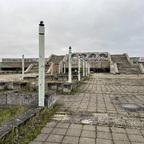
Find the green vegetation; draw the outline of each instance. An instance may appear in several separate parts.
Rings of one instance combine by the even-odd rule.
[[[32,118],[25,124],[16,129],[13,129],[10,135],[4,139],[2,139],[1,138],[0,143],[5,144],[9,144],[7,143],[14,144],[29,144],[29,142],[36,138],[39,133],[40,133],[42,128],[45,126],[48,121],[50,121],[50,117],[56,113],[60,108],[60,104],[55,104],[52,109],[48,109],[46,108],[42,110],[42,111]]]
[[[92,74],[90,74],[90,75],[84,78],[84,80],[78,83],[77,87],[72,90],[70,94],[74,94],[78,92],[79,91],[81,86],[84,84],[86,84],[86,81],[90,80],[92,78]]]
[[[11,106],[6,108],[0,109],[0,125],[3,124],[3,123],[8,121],[13,118],[26,111],[26,108],[22,106]]]
[[[32,86],[34,87],[28,86],[26,86],[22,88],[15,88],[15,90],[19,90],[23,92],[38,92],[38,87]],[[50,90],[54,90],[52,88],[48,87],[49,88],[45,88],[45,92],[48,92]]]
[[[21,87],[21,91],[26,92],[38,92],[38,87],[34,87],[26,86],[22,88]]]
[[[4,92],[13,91],[11,90],[7,90],[3,89],[1,90],[0,91],[0,92]]]
[[[88,76],[84,78],[84,81],[87,81],[91,79],[92,78],[92,74],[88,75]]]

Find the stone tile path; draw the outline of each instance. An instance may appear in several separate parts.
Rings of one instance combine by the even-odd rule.
[[[143,144],[144,142],[144,76],[132,75],[131,76],[125,75],[96,74],[94,74],[92,79],[82,84],[77,93],[73,95],[66,95],[60,96],[60,101],[63,105],[60,111],[55,115],[51,118],[51,122],[47,123],[45,127],[42,129],[41,134],[33,141],[29,144]],[[122,107],[122,104],[134,104],[138,106],[138,109],[126,109]]]

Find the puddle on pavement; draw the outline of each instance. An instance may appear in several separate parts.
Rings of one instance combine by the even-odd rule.
[[[130,103],[123,103],[125,104],[121,104],[121,107],[125,108],[123,109],[132,110],[139,110],[141,107],[139,105]]]

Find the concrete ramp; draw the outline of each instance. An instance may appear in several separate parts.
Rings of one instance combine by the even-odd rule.
[[[138,64],[133,64],[131,63],[127,54],[123,54],[121,55],[111,55],[111,59],[113,63],[117,63],[117,65],[119,73],[124,74],[140,74],[141,72],[140,68]]]

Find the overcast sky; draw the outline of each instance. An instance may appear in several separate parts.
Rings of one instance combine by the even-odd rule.
[[[45,25],[45,29],[46,35],[45,37],[46,51],[45,53],[47,58],[51,54],[64,54],[68,53],[68,48],[71,44],[73,52],[108,52],[112,54],[118,54],[127,53],[131,56],[139,56],[144,57],[144,0],[0,0],[0,58],[9,57],[21,57],[24,53],[25,57],[38,57],[38,26],[40,21],[44,21]]]

